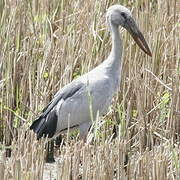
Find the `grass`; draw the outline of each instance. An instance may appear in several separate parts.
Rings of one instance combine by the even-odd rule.
[[[107,0],[103,1],[94,0],[86,1],[66,1],[62,0],[44,1],[33,0],[19,1],[8,1],[0,1],[0,106],[0,177],[7,179],[42,179],[44,170],[46,166],[44,159],[45,153],[45,141],[37,142],[33,134],[28,131],[29,126],[39,113],[48,103],[57,90],[82,74],[90,70],[99,64],[108,56],[111,46],[111,40],[105,24],[105,11],[111,4],[122,4],[131,9],[138,24],[152,50],[153,58],[148,57],[140,50],[126,31],[120,30],[124,44],[124,61],[120,88],[112,103],[110,110],[101,123],[96,124],[95,132],[88,135],[95,138],[93,145],[84,145],[74,138],[63,146],[55,150],[58,160],[55,166],[57,170],[55,179],[157,179],[180,179],[180,152],[179,147],[180,117],[180,65],[179,56],[180,52],[178,26],[179,28],[179,4],[178,0],[157,1],[153,0],[141,1],[136,0],[128,1]],[[115,128],[117,137],[112,140]],[[11,157],[6,157],[11,151]],[[25,133],[28,138],[24,139]]]

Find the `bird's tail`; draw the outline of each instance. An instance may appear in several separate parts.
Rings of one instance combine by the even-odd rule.
[[[33,130],[37,135],[37,139],[40,139],[43,135],[43,133],[45,125],[46,118],[40,116],[39,118],[34,121],[30,127],[30,130]]]
[[[55,135],[56,131],[57,123],[58,118],[55,111],[51,111],[48,115],[49,116],[41,116],[33,122],[31,126],[30,125],[30,129],[34,131],[37,135],[37,139],[40,139],[42,137],[46,137],[51,138]]]

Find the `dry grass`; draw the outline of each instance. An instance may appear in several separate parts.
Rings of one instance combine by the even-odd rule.
[[[35,0],[18,1],[8,0],[0,2],[0,132],[1,151],[0,166],[0,177],[7,179],[42,179],[45,166],[44,159],[44,151],[45,141],[37,142],[31,134],[27,133],[24,140],[24,135],[32,121],[52,97],[55,92],[73,79],[98,65],[108,56],[111,46],[111,40],[105,24],[104,14],[110,5],[120,3],[132,9],[133,13],[153,52],[153,58],[147,57],[136,45],[127,32],[120,30],[124,41],[124,60],[121,85],[119,92],[114,101],[109,113],[103,119],[105,123],[96,130],[94,145],[83,145],[72,140],[69,145],[61,147],[60,153],[56,152],[59,159],[56,166],[57,172],[56,179],[139,179],[180,179],[180,152],[179,148],[180,120],[180,56],[179,29],[180,3],[176,0],[133,0],[129,1],[123,0],[119,1],[107,0],[102,1],[94,0],[79,0],[75,1],[55,0],[47,0],[43,1]],[[110,142],[114,125],[118,133],[117,138]],[[12,150],[10,159],[5,157],[9,149]],[[124,169],[124,162],[128,156],[129,161]]]

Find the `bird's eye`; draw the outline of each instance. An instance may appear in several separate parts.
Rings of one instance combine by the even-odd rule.
[[[126,19],[126,16],[124,12],[121,12],[121,16],[125,19]]]

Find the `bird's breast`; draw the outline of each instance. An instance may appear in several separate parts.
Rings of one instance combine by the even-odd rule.
[[[92,80],[90,84],[89,85],[90,95],[92,100],[92,104],[93,110],[95,113],[96,114],[98,110],[100,114],[100,115],[105,113],[106,112],[108,108],[111,103],[113,96],[116,91],[116,90],[111,79],[107,76],[103,76],[103,78],[100,78],[100,77],[95,80]],[[88,87],[88,84],[87,85]]]

